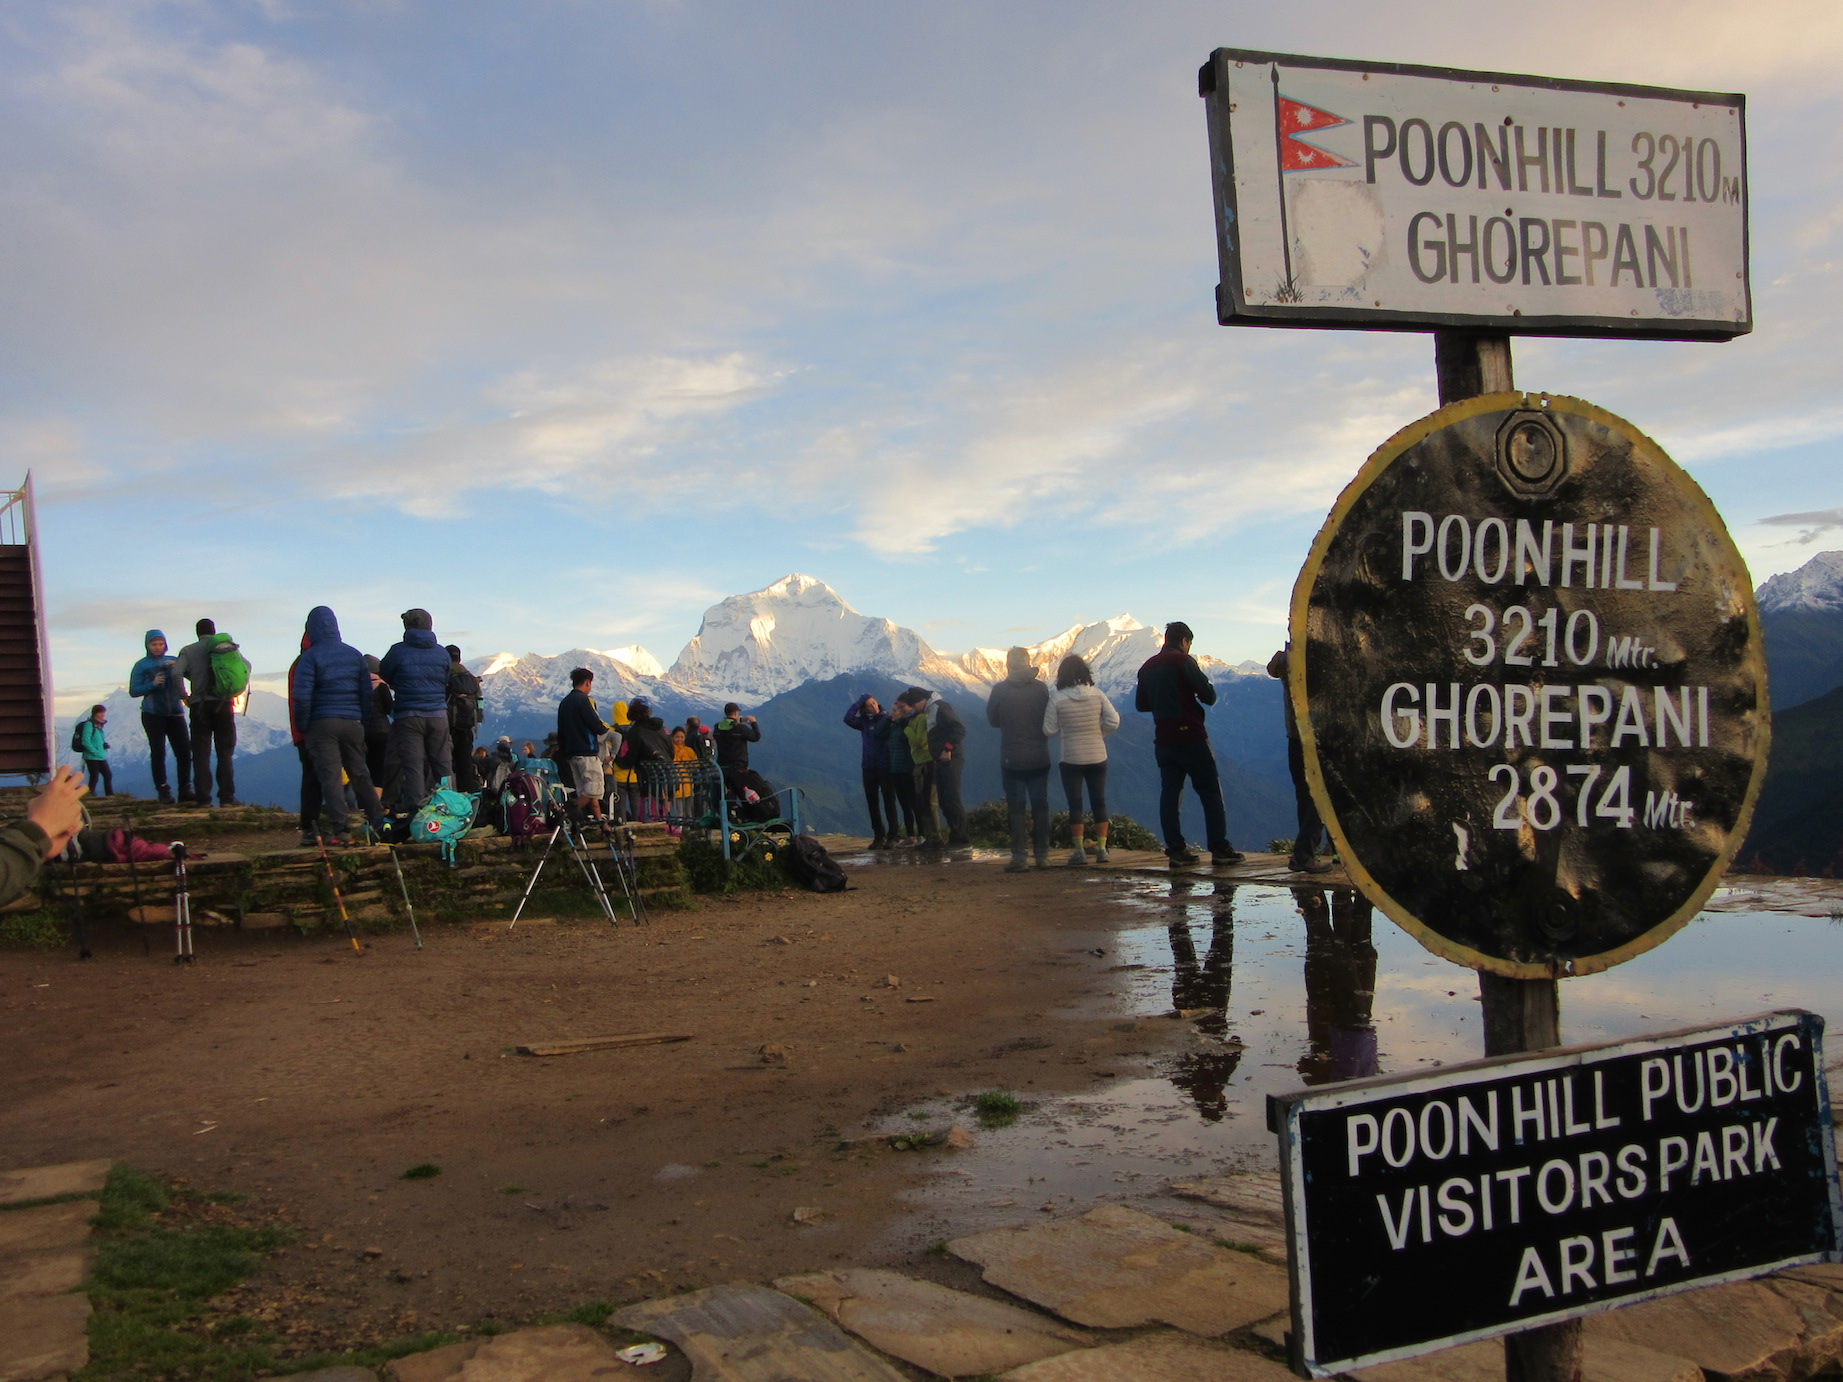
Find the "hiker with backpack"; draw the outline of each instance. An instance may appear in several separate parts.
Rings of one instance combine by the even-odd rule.
[[[213,776],[211,760],[214,751],[217,759],[215,777],[220,807],[241,806],[235,794],[234,759],[236,744],[236,714],[240,700],[248,690],[250,665],[229,635],[217,632],[214,621],[206,617],[196,622],[197,640],[178,654],[173,672],[184,680],[189,711],[193,776],[193,802],[200,807],[210,805]]]
[[[105,797],[112,796],[112,770],[107,758],[108,746],[105,736],[107,710],[105,705],[95,704],[85,719],[78,722],[73,730],[71,749],[81,757],[87,772],[89,790],[94,793],[100,781],[102,789],[99,795]]]
[[[463,792],[480,791],[481,783],[474,761],[474,735],[483,718],[482,687],[479,678],[462,664],[460,648],[456,645],[447,645],[445,650],[450,660],[447,694],[452,760],[452,775],[456,788]]]
[[[437,785],[437,779],[449,775],[451,764],[448,704],[450,656],[434,635],[431,614],[417,607],[401,614],[405,637],[389,649],[380,663],[380,674],[390,688],[394,707],[391,738],[400,779],[393,806],[401,814],[415,813]]]
[[[166,749],[171,746],[179,799],[190,799],[192,782],[190,736],[186,722],[182,680],[174,671],[177,659],[168,654],[168,642],[160,629],[149,629],[143,638],[146,655],[134,664],[129,678],[129,694],[141,699],[141,722],[149,747],[152,778],[160,804],[172,805],[176,801],[167,776]]]
[[[345,781],[350,782],[359,810],[364,814],[374,834],[381,834],[382,812],[370,778],[365,755],[365,727],[375,704],[364,655],[342,640],[334,612],[324,605],[311,610],[306,621],[304,647],[291,675],[291,696],[296,720],[304,732],[304,749],[319,784],[320,810],[329,828],[322,837],[327,845],[349,845]]]

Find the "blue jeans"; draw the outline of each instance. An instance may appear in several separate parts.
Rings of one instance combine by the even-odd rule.
[[[1160,824],[1169,854],[1179,852],[1186,847],[1180,819],[1180,803],[1185,780],[1189,779],[1201,802],[1209,850],[1213,851],[1233,849],[1226,833],[1226,818],[1218,770],[1209,741],[1155,746],[1155,757],[1160,773]]]
[[[1012,858],[1021,861],[1026,857],[1026,797],[1028,801],[1032,842],[1036,859],[1047,860],[1050,834],[1048,796],[1048,768],[1025,770],[1001,769],[1007,805]]]

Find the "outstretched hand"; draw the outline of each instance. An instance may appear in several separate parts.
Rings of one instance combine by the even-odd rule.
[[[81,800],[89,789],[79,781],[70,767],[60,766],[27,808],[26,818],[43,830],[50,842],[46,858],[56,858],[83,827]]]

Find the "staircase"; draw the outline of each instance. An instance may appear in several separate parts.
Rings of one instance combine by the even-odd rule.
[[[20,491],[0,491],[0,774],[45,774],[54,767],[48,673],[44,663],[45,642],[39,593],[30,476]]]

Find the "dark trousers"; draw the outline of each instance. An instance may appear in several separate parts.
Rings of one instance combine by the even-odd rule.
[[[1187,777],[1202,805],[1208,847],[1212,851],[1233,849],[1226,833],[1226,818],[1218,770],[1209,742],[1205,740],[1198,742],[1156,745],[1155,756],[1160,772],[1160,824],[1168,852],[1175,853],[1186,848],[1180,817],[1180,805],[1184,784]]]
[[[112,768],[107,760],[85,759],[84,762],[87,773],[88,786],[92,793],[96,793],[99,781],[102,785],[100,796],[112,796]]]
[[[437,716],[400,716],[393,722],[391,743],[397,754],[399,777],[396,805],[399,810],[413,812],[421,806],[435,787],[437,778],[448,776],[451,764],[449,724],[445,715]]]
[[[383,802],[388,803],[394,801],[395,789],[395,762],[390,750],[390,735],[387,725],[382,733],[369,733],[366,740],[366,756],[368,773]]]
[[[886,767],[867,766],[861,769],[862,780],[873,836],[878,839],[897,838],[897,794],[893,776]]]
[[[304,740],[296,745],[301,768],[299,823],[302,836],[315,834],[321,807],[321,789],[319,780]]]
[[[343,836],[347,827],[346,796],[341,773],[350,780],[359,809],[374,826],[379,821],[381,813],[365,760],[363,726],[360,721],[348,719],[319,719],[312,722],[307,731],[306,751],[319,783],[321,813],[325,816],[335,836]]]
[[[201,805],[210,802],[212,781],[211,760],[214,750],[217,756],[216,783],[220,804],[236,800],[233,759],[236,743],[235,708],[229,699],[194,702],[190,708],[190,727],[194,796]]]
[[[901,812],[902,820],[901,838],[913,838],[917,833],[916,797],[913,770],[886,769],[886,776]],[[897,812],[893,809],[889,813],[891,838],[897,837]]]
[[[149,746],[152,777],[156,791],[163,796],[169,792],[166,758],[166,745],[171,744],[179,795],[184,796],[189,794],[192,777],[190,738],[184,715],[152,715],[142,712],[141,721]]]
[[[456,790],[467,793],[478,792],[481,788],[480,778],[473,758],[475,725],[451,725],[451,773]]]
[[[1000,769],[1007,806],[1011,852],[1014,860],[1023,861],[1027,852],[1026,801],[1029,815],[1028,837],[1036,858],[1046,862],[1049,850],[1050,830],[1048,795],[1048,767],[1030,770]]]
[[[970,846],[961,791],[963,760],[957,755],[935,763],[934,790],[947,833],[948,847],[959,848]]]
[[[1073,764],[1066,762],[1060,763],[1060,776],[1068,807],[1072,827],[1083,827],[1083,791],[1085,785],[1094,825],[1105,826],[1109,821],[1105,798],[1107,774],[1107,761],[1090,764]]]
[[[1288,737],[1288,764],[1296,795],[1297,831],[1292,851],[1293,860],[1308,859],[1315,856],[1319,847],[1323,824],[1310,792],[1305,768],[1302,744],[1298,738]]]
[[[912,771],[912,793],[915,803],[915,812],[919,836],[924,844],[936,845],[940,843],[940,827],[934,805],[934,783],[935,763],[916,764]]]

